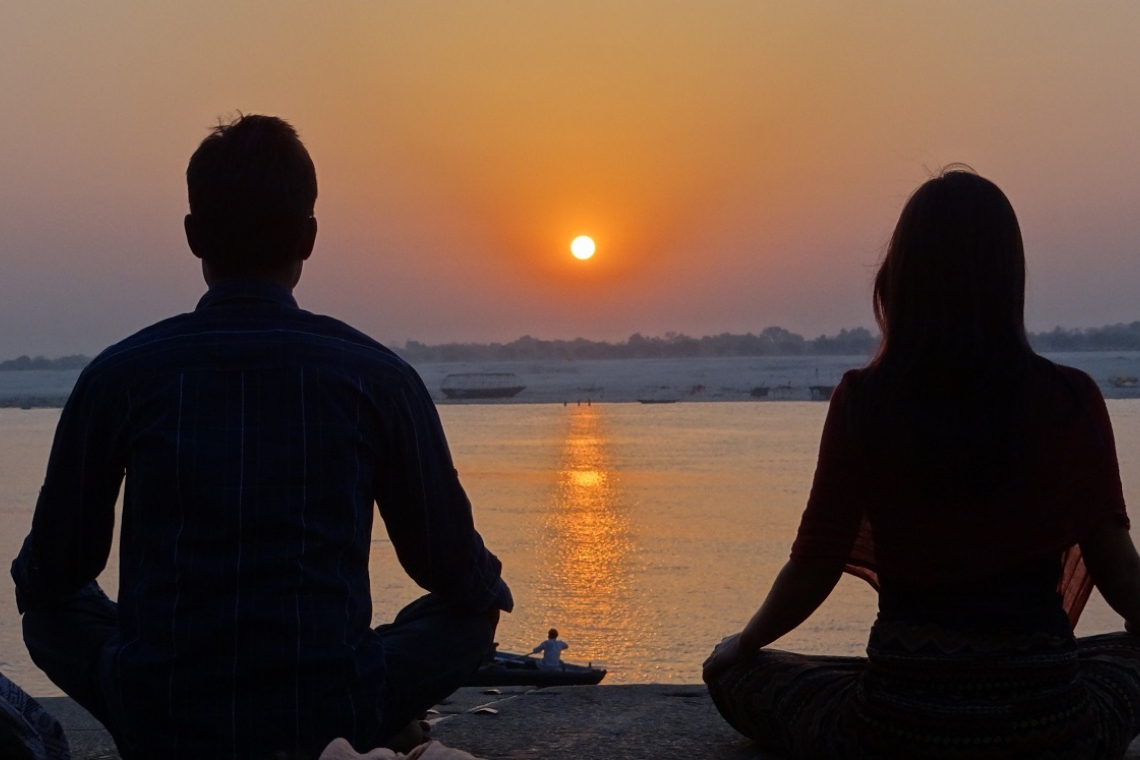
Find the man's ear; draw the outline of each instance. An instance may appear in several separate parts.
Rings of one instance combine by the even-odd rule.
[[[187,214],[184,218],[184,230],[188,245],[194,256],[200,259],[204,259],[204,253],[202,235],[200,228],[195,217],[191,214]]]
[[[310,257],[314,247],[318,227],[316,217],[310,217],[305,220],[305,224],[302,235],[298,243],[298,252],[300,260],[306,260]]]

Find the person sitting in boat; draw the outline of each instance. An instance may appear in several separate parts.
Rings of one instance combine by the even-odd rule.
[[[538,666],[540,669],[551,670],[559,670],[563,668],[561,660],[561,652],[567,649],[569,645],[558,638],[559,634],[556,628],[551,628],[548,633],[548,639],[542,642],[531,651],[536,654],[542,652],[543,656]]]

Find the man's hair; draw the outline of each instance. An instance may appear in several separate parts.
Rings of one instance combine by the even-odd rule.
[[[552,639],[556,639],[559,634],[557,629],[551,628],[548,632],[548,638]]]
[[[221,274],[234,275],[262,272],[287,264],[297,258],[298,243],[306,233],[317,196],[317,184],[314,164],[293,127],[278,116],[240,115],[236,120],[216,126],[192,155],[186,172],[190,211],[204,243],[199,253]]]

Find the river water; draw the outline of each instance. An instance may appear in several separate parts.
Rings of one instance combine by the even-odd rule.
[[[565,659],[606,665],[609,683],[693,683],[699,681],[699,664],[720,637],[741,627],[755,609],[785,558],[810,486],[826,404],[805,402],[761,403],[711,403],[648,405],[635,404],[447,406],[440,411],[459,472],[474,505],[476,522],[487,543],[502,560],[516,599],[516,613],[503,616],[497,638],[503,651],[530,651],[553,625],[570,645]],[[0,409],[0,556],[5,571],[27,531],[59,410]],[[846,576],[822,608],[778,646],[812,653],[861,654],[875,611],[875,595],[863,582]],[[0,670],[37,696],[60,693],[29,660],[23,646],[10,581],[0,591]],[[402,572],[377,519],[371,565],[375,625],[421,593]],[[1110,400],[1126,496],[1133,505],[1140,503],[1140,400]],[[1120,621],[1095,597],[1077,628],[1081,635],[1117,629]],[[114,555],[100,582],[111,595],[118,585]]]

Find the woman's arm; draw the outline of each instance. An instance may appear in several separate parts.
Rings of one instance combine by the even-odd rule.
[[[1080,542],[1081,553],[1094,583],[1110,607],[1124,618],[1127,629],[1140,633],[1140,556],[1133,544],[1128,530],[1115,519],[1106,519],[1088,537]]]
[[[777,577],[764,602],[741,632],[722,641],[703,665],[706,680],[794,629],[805,620],[823,603],[837,583],[843,571],[845,561],[828,558],[789,559]]]
[[[755,651],[769,644],[795,628],[810,616],[825,600],[838,582],[844,567],[844,562],[831,559],[790,559],[781,570],[765,600],[741,633],[741,643],[749,651]]]
[[[849,404],[854,372],[849,372],[834,390],[821,437],[819,456],[810,494],[789,559],[775,580],[764,602],[741,632],[723,640],[704,663],[704,675],[707,680],[794,629],[811,615],[828,596],[838,581],[850,556],[866,510],[866,502],[873,485],[867,478],[868,469],[850,426]]]

